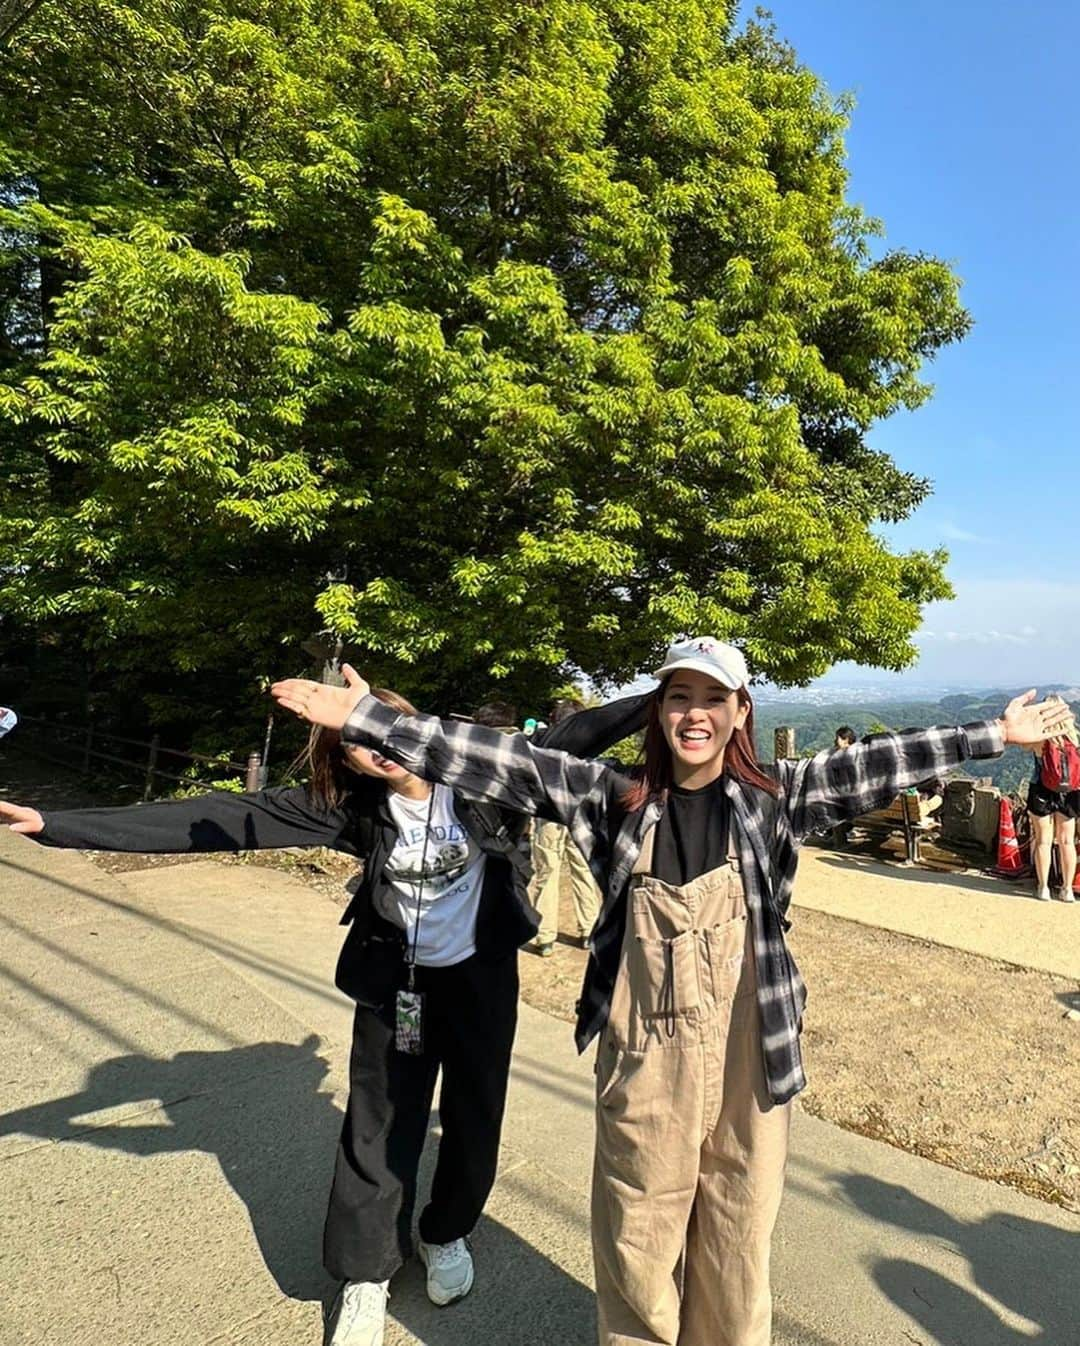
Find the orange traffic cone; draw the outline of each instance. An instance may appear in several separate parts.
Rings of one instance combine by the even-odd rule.
[[[1024,868],[1016,835],[1011,804],[1008,798],[1004,796],[1000,799],[997,862],[994,870],[1001,875],[1012,876],[1020,874]]]

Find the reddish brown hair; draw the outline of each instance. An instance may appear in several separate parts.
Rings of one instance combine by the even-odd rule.
[[[297,760],[296,766],[307,770],[309,790],[315,801],[329,808],[335,808],[340,805],[350,785],[355,779],[355,772],[348,766],[339,732],[323,726],[313,725],[306,748]],[[406,715],[417,715],[417,710],[410,702],[391,690],[372,687],[371,693],[375,698]]]
[[[640,764],[635,769],[635,781],[622,802],[628,810],[641,809],[650,798],[664,800],[673,783],[673,757],[661,724],[660,707],[669,682],[662,682],[649,706]],[[752,699],[744,687],[738,690],[739,706],[749,708],[744,725],[735,729],[725,749],[723,773],[775,796],[779,793],[777,782],[761,768],[756,754]]]

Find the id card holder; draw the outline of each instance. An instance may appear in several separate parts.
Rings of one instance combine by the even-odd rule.
[[[397,1051],[407,1054],[420,1055],[423,1050],[423,994],[413,990],[399,989],[396,994],[395,1013],[395,1047]]]

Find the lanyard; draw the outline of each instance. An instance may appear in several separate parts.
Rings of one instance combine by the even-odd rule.
[[[438,786],[432,783],[425,826],[418,885],[417,886],[417,909],[411,950],[407,953],[408,983],[409,992],[415,989],[415,970],[422,913],[422,895],[435,798]]]

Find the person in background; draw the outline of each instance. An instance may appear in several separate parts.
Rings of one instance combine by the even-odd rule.
[[[17,726],[18,720],[14,711],[4,706],[0,706],[0,738],[2,738],[13,729]]]
[[[513,704],[499,700],[492,700],[478,706],[473,716],[473,722],[488,727],[498,729],[505,733],[516,733],[517,708]]]
[[[538,820],[534,823],[532,857],[535,871],[533,901],[540,919],[534,948],[541,957],[551,957],[557,937],[562,866],[564,859],[569,869],[577,941],[584,948],[600,909],[601,895],[584,856],[575,844],[564,826],[554,822]],[[583,702],[576,698],[562,698],[553,704],[549,723],[558,725],[585,709]],[[533,740],[543,747],[544,738],[541,734]]]
[[[832,846],[841,849],[847,845],[851,829],[850,821],[845,820],[836,824],[828,833]],[[836,729],[834,736],[834,750],[842,750],[852,747],[856,740],[855,731],[849,726],[843,725]]]
[[[1059,744],[1042,744],[1035,749],[1033,772],[1027,798],[1032,834],[1032,855],[1036,876],[1035,898],[1042,901],[1051,901],[1050,881],[1053,845],[1057,844],[1061,873],[1061,886],[1057,891],[1058,899],[1069,904],[1075,901],[1073,888],[1077,867],[1076,829],[1080,810],[1080,789],[1070,787],[1073,781],[1063,780],[1048,781],[1047,753],[1054,752],[1064,759],[1065,773],[1061,773],[1061,761],[1058,765],[1059,774],[1068,774],[1070,764],[1076,761],[1076,735],[1074,730]]]

